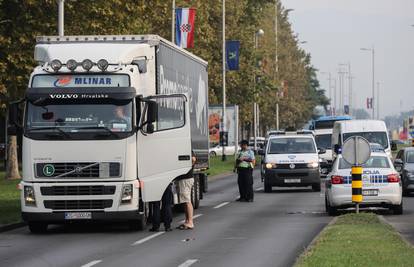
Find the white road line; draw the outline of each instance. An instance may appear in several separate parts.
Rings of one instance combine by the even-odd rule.
[[[156,233],[145,238],[139,240],[133,243],[132,246],[139,245],[156,237],[161,235],[165,233],[166,232],[162,231],[157,233]]]
[[[224,202],[220,204],[215,206],[214,208],[213,206],[213,209],[217,209],[222,207],[230,203],[231,202]]]
[[[188,267],[192,265],[198,261],[198,259],[188,259],[188,260],[178,266],[179,267]]]
[[[264,189],[263,187],[258,187],[260,188],[256,188],[255,191],[260,191]]]
[[[193,219],[195,219],[203,215],[204,214],[197,214],[193,216]],[[179,222],[181,224],[185,222],[185,220],[183,220]]]
[[[103,261],[101,260],[96,260],[92,261],[86,264],[81,266],[82,267],[90,267],[95,265]]]

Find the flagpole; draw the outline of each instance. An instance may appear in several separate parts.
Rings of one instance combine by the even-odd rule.
[[[222,72],[223,92],[223,96],[222,117],[222,127],[223,137],[224,139],[224,134],[226,131],[226,49],[225,28],[225,0],[222,0],[222,47]],[[223,142],[222,151],[222,161],[226,161],[225,149],[225,145]],[[235,144],[236,149],[238,144]],[[237,148],[236,151],[237,153]]]
[[[175,9],[176,7],[175,0],[173,0],[172,3],[172,24],[171,26],[172,34],[171,40],[174,44],[175,42],[175,14]]]

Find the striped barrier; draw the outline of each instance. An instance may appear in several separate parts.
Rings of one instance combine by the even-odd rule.
[[[363,201],[362,190],[362,175],[363,171],[362,167],[358,166],[353,166],[352,169],[352,201],[357,204]]]

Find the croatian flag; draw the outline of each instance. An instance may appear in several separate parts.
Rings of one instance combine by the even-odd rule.
[[[176,45],[182,48],[192,48],[194,45],[194,29],[195,21],[196,9],[192,8],[176,8]]]

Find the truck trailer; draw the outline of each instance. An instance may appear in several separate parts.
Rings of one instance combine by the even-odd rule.
[[[32,232],[45,232],[49,224],[58,224],[76,221],[125,221],[134,229],[144,228],[147,222],[149,202],[160,201],[165,189],[180,176],[186,174],[192,167],[192,151],[197,159],[194,172],[195,182],[192,197],[194,206],[198,207],[199,200],[207,188],[207,178],[203,171],[208,170],[208,83],[207,62],[157,35],[127,35],[123,36],[50,36],[38,37],[33,58],[38,64],[32,72],[24,99],[11,104],[9,108],[9,134],[23,133],[22,150],[23,178],[21,184],[21,197],[22,217]]]

